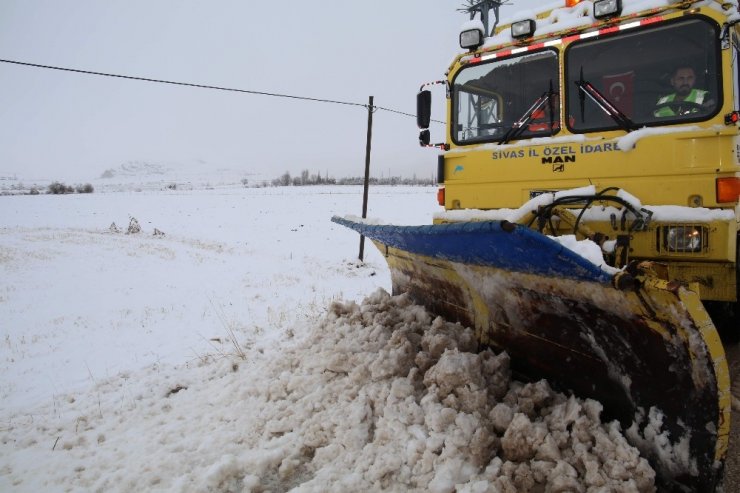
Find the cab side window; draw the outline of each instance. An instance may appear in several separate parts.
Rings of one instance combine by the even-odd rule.
[[[531,114],[531,124],[521,130],[516,138],[524,138],[553,135],[559,130],[560,110],[558,95],[559,65],[558,51],[547,49],[473,65],[460,71],[453,81],[452,88],[453,125],[452,139],[457,145],[478,142],[494,142],[503,138],[532,107],[546,95],[546,103]]]

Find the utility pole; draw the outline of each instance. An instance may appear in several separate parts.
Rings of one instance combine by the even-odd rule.
[[[366,142],[365,167],[363,198],[362,217],[363,219],[367,217],[367,207],[369,188],[370,158],[372,135],[372,116],[374,108],[373,103],[374,97],[369,95],[368,110],[367,137]],[[359,259],[360,261],[364,261],[364,246],[365,238],[362,234],[360,238]]]

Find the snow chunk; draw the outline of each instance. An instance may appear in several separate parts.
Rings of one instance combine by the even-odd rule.
[[[556,237],[550,236],[548,237],[557,242],[564,247],[572,251],[606,272],[615,273],[620,269],[613,268],[605,263],[602,250],[597,244],[590,240],[577,240],[575,235],[564,235]]]
[[[699,474],[696,460],[691,457],[689,452],[691,435],[688,431],[678,440],[674,437],[670,439],[670,432],[663,428],[664,415],[659,409],[651,407],[646,420],[644,414],[636,414],[634,423],[626,432],[632,443],[636,443],[641,451],[645,454],[657,456],[662,466],[666,468],[671,474],[676,474],[682,471],[686,471],[695,476]]]
[[[616,196],[624,200],[628,203],[634,208],[638,210],[642,208],[642,205],[639,199],[634,196],[623,189],[619,189]]]
[[[467,21],[461,26],[460,31],[461,32],[470,30],[477,29],[485,35],[485,28],[480,18],[476,18]]]
[[[644,128],[631,132],[617,140],[617,147],[624,152],[628,152],[634,148],[639,140],[647,136],[662,135],[674,133],[680,133],[698,131],[703,129],[697,126],[677,126],[675,127]]]
[[[344,216],[343,219],[354,222],[362,224],[372,225],[385,224],[390,224],[380,220],[376,218],[363,218],[359,216],[349,214]]]
[[[554,193],[554,198],[557,199],[568,197],[584,195],[589,196],[596,194],[596,189],[594,185],[587,186],[578,188],[565,190]]]

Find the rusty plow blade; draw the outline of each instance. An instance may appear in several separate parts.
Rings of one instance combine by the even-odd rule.
[[[713,491],[721,481],[729,433],[730,408],[729,377],[723,347],[713,324],[695,293],[645,273],[611,275],[544,235],[511,223],[497,221],[415,226],[374,225],[335,216],[332,220],[371,238],[386,258],[391,271],[394,295],[405,292],[433,313],[474,328],[480,342],[511,355],[513,369],[531,379],[546,378],[555,388],[600,401],[604,406],[604,420],[619,419],[629,441],[640,450],[656,470],[660,485],[672,491]]]

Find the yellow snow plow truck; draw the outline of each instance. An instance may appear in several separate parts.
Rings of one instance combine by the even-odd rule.
[[[394,292],[405,292],[435,313],[474,328],[481,343],[509,352],[514,369],[531,378],[546,378],[556,387],[603,402],[606,418],[619,419],[630,441],[650,460],[664,489],[671,491],[713,491],[721,485],[730,424],[729,374],[719,331],[728,342],[740,334],[738,299],[738,250],[740,175],[740,19],[737,1],[641,0],[548,1],[542,10],[521,11],[498,26],[499,0],[484,0],[469,6],[470,18],[460,33],[461,54],[454,59],[444,80],[423,86],[417,100],[421,145],[438,147],[439,204],[444,207],[427,226],[395,226],[348,218],[332,219],[372,239],[390,264]],[[446,100],[446,136],[435,145],[430,120],[433,91]],[[489,29],[489,12],[494,11],[496,23]]]

